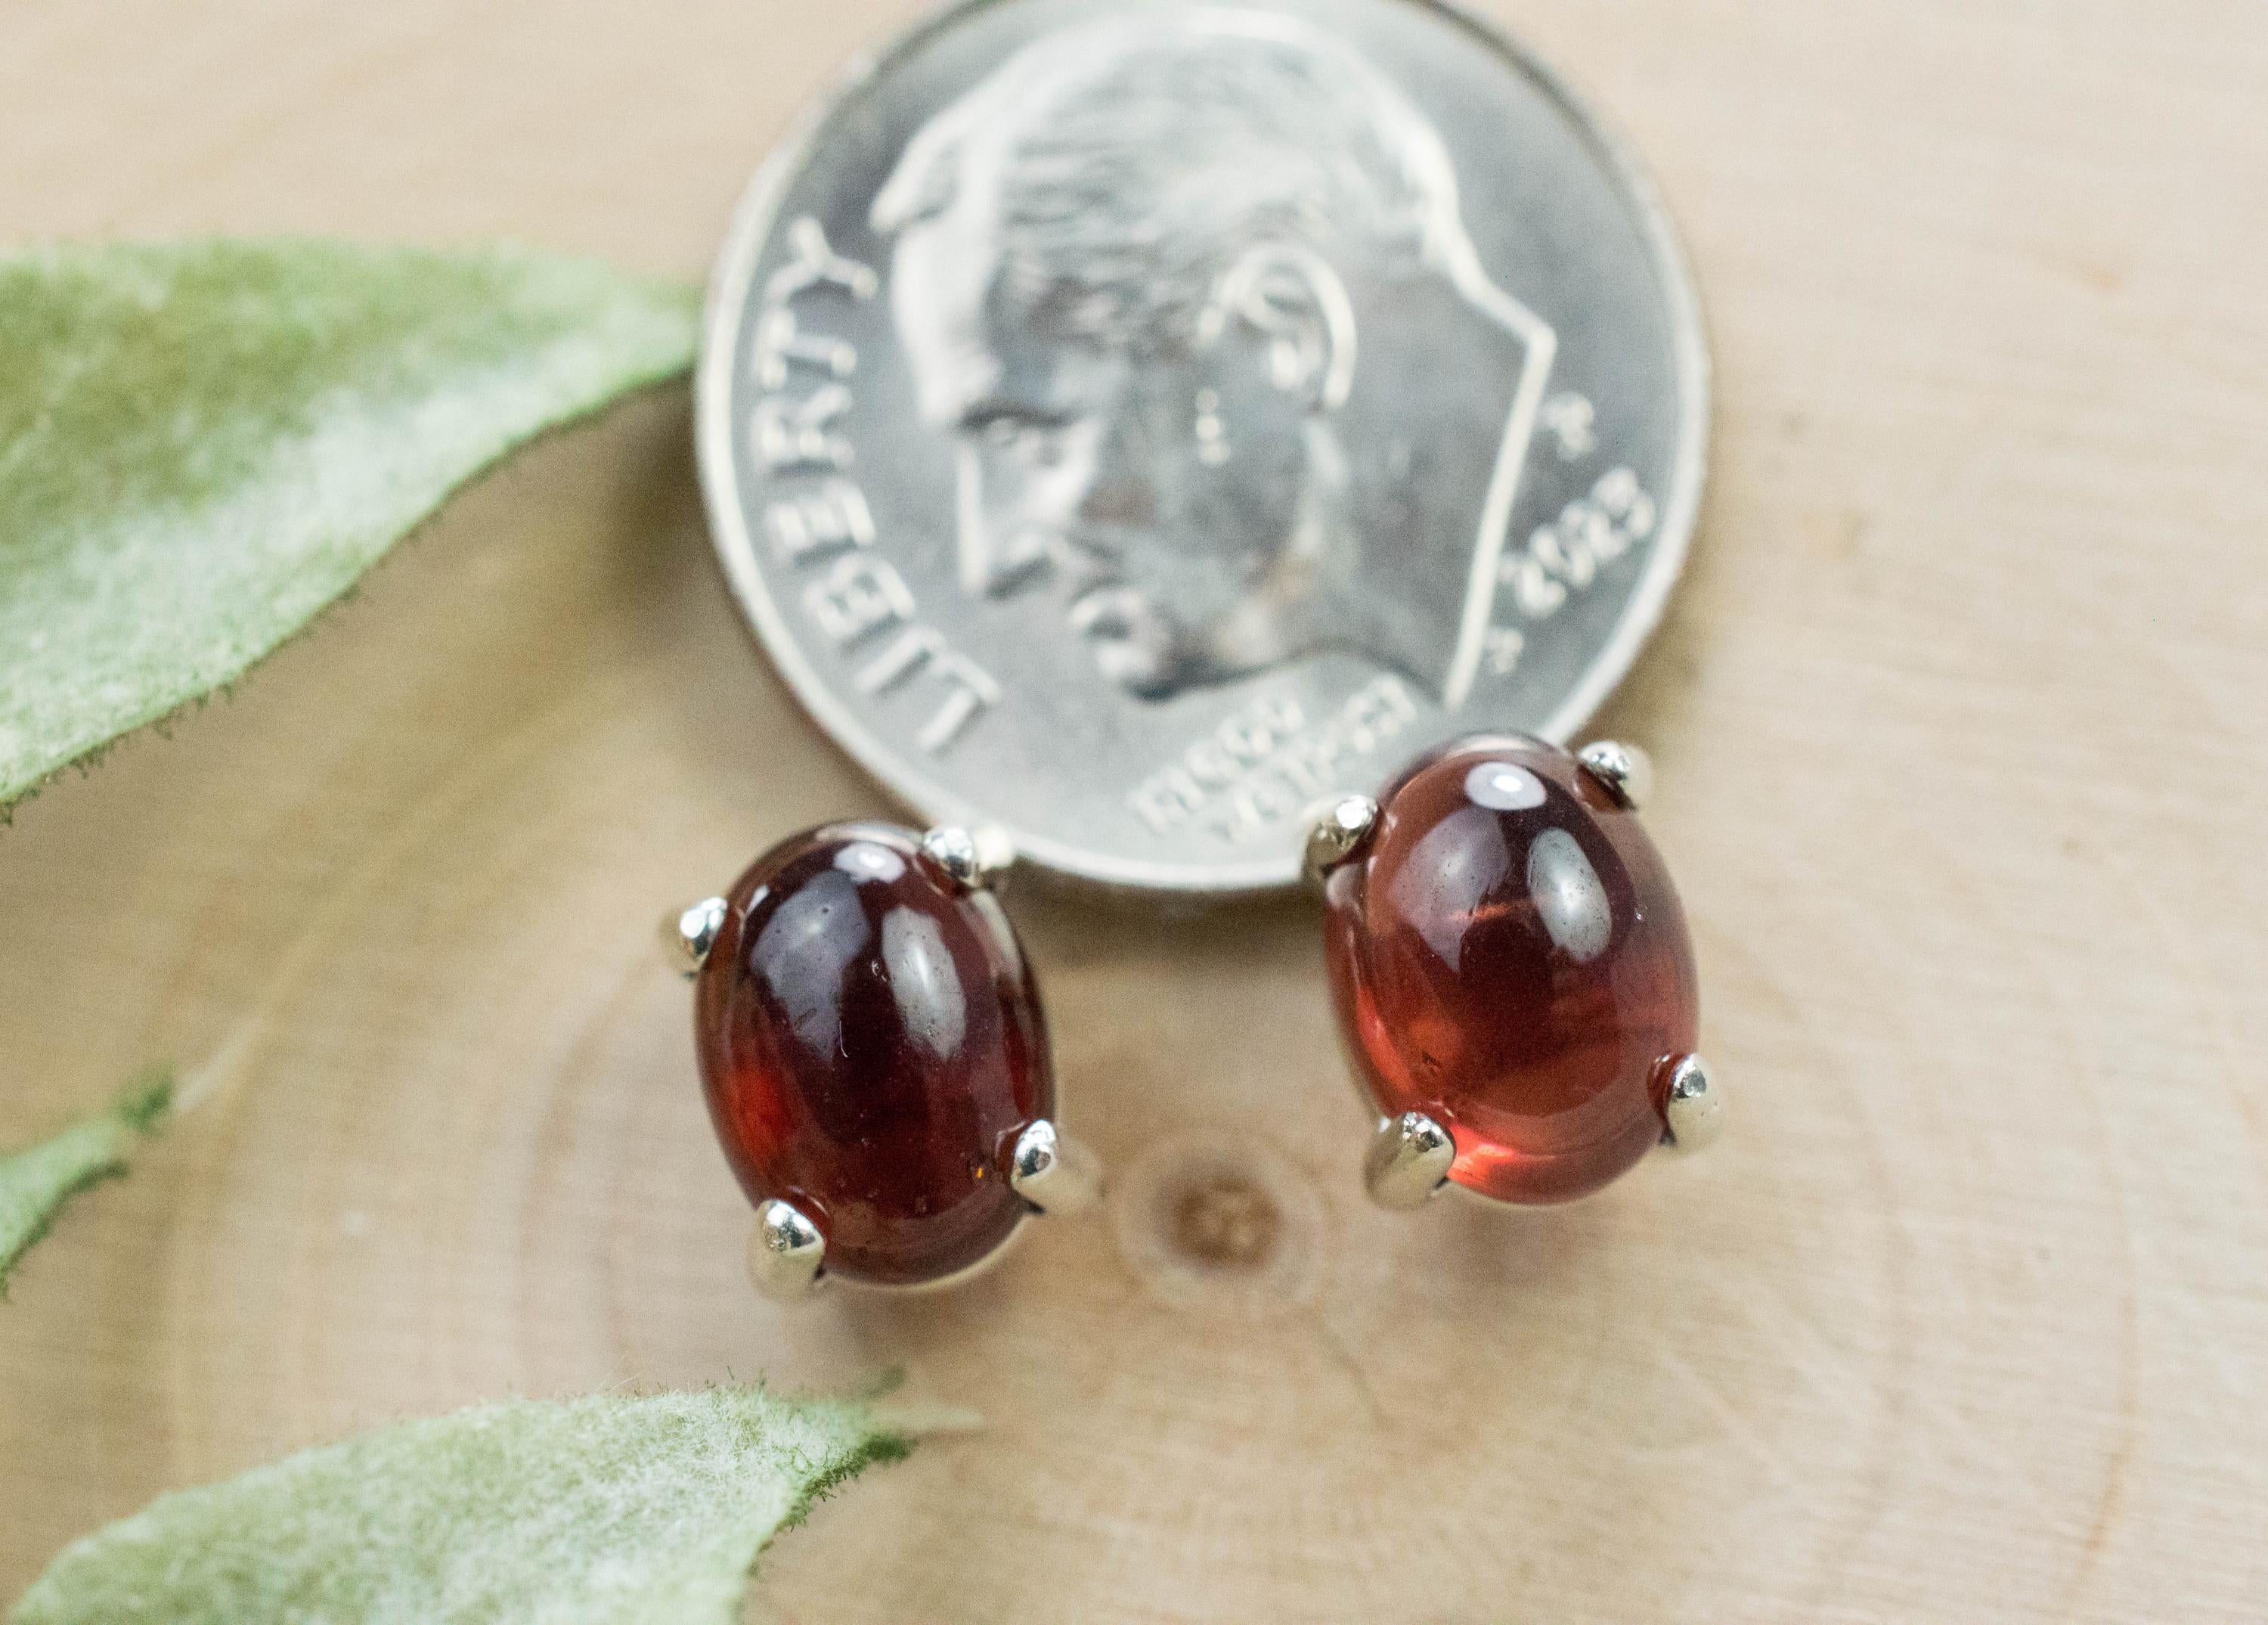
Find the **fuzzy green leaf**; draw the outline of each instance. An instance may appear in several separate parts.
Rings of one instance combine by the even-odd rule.
[[[475,1621],[541,1621],[545,1625],[730,1625],[756,1555],[776,1530],[799,1521],[814,1500],[869,1464],[903,1455],[908,1444],[860,1403],[781,1400],[755,1389],[647,1396],[602,1395],[566,1402],[514,1401],[408,1423],[297,1455],[216,1486],[176,1493],[66,1549],[16,1607],[14,1625],[446,1625]]]
[[[12,1270],[24,1253],[44,1234],[58,1211],[77,1193],[122,1171],[138,1137],[155,1133],[171,1110],[173,1087],[168,1076],[154,1073],[135,1082],[107,1112],[72,1125],[50,1139],[0,1159],[0,1298],[4,1298]]]
[[[688,366],[696,336],[696,295],[588,262],[509,248],[452,254],[313,240],[46,247],[0,260],[0,808],[63,766],[234,679],[332,602],[454,489],[521,442]]]

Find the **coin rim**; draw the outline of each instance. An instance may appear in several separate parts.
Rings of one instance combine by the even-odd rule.
[[[807,661],[762,575],[737,492],[731,410],[735,356],[747,292],[786,189],[808,159],[817,131],[838,110],[929,39],[976,12],[1029,0],[949,0],[879,47],[854,55],[828,87],[805,103],[757,169],[735,208],[707,288],[696,380],[695,451],[712,541],[732,590],[792,695],[821,728],[890,794],[932,823],[989,824],[1005,831],[1019,855],[1057,874],[1114,889],[1222,897],[1279,891],[1298,884],[1301,868],[1296,838],[1280,857],[1198,864],[1115,859],[1033,833],[997,809],[977,807],[933,782],[850,711]],[[1384,0],[1434,14],[1499,55],[1560,107],[1627,198],[1650,252],[1668,310],[1682,425],[1671,461],[1670,485],[1650,559],[1608,639],[1565,700],[1536,732],[1562,743],[1587,721],[1624,676],[1659,624],[1688,554],[1706,477],[1712,365],[1698,292],[1673,221],[1649,173],[1621,136],[1552,68],[1509,32],[1456,0]]]

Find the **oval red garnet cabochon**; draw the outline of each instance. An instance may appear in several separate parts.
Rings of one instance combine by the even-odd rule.
[[[1522,736],[1465,739],[1420,762],[1385,795],[1373,838],[1362,853],[1327,878],[1327,955],[1338,1018],[1367,1089],[1383,1114],[1422,1111],[1449,1130],[1456,1146],[1451,1179],[1500,1200],[1532,1203],[1568,1200],[1600,1188],[1639,1160],[1661,1134],[1662,1060],[1692,1051],[1697,1030],[1697,986],[1685,919],[1665,866],[1637,820],[1570,752]]]
[[[731,889],[723,925],[696,980],[696,1037],[708,1107],[729,1162],[752,1201],[783,1199],[804,1212],[823,1232],[828,1273],[878,1284],[912,1284],[940,1278],[976,1262],[1005,1240],[1026,1209],[1007,1182],[1011,1149],[1024,1127],[1055,1111],[1051,1062],[1038,996],[1008,921],[989,891],[963,892],[907,831],[880,824],[841,824],[797,835],[765,853]]]

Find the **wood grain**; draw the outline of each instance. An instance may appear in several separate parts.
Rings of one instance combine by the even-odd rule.
[[[749,1377],[841,1385],[888,1367],[992,1420],[829,1505],[767,1566],[762,1615],[849,1625],[1002,1621],[2260,1621],[2268,1607],[2268,588],[2267,10],[2252,0],[1519,0],[1505,14],[1611,109],[1655,166],[1694,251],[1720,363],[1713,491],[1688,583],[1604,725],[1654,747],[1664,781],[1651,824],[1682,875],[1704,963],[1708,1049],[1737,1089],[1735,1127],[1714,1151],[1542,1216],[1367,1211],[1305,905],[1168,921],[1027,892],[1015,900],[1045,979],[1078,1122],[1120,1175],[1100,1222],[1045,1227],[1001,1273],[955,1296],[776,1314],[741,1286],[743,1220],[691,1088],[684,993],[650,957],[650,920],[799,823],[880,803],[788,704],[732,614],[704,543],[676,393],[541,448],[476,491],[239,694],[40,798],[0,838],[0,1144],[26,1138],[158,1056],[199,1066],[217,1096],[31,1259],[0,1318],[0,1597],[12,1597],[65,1540],[151,1496],[369,1423],[496,1396]],[[16,0],[0,11],[0,229],[17,235],[306,228],[438,241],[500,233],[699,277],[745,175],[803,96],[914,11],[910,1],[338,6],[311,0]],[[1204,1141],[1248,1135],[1276,1245],[1254,1267],[1204,1267],[1185,1215],[1219,1179]]]

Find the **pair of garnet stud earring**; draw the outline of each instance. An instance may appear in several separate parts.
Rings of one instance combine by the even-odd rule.
[[[1327,899],[1326,953],[1339,1023],[1377,1123],[1364,1166],[1369,1194],[1388,1208],[1415,1208],[1446,1187],[1515,1205],[1566,1200],[1604,1186],[1659,1143],[1690,1150],[1719,1126],[1722,1097],[1697,1053],[1697,977],[1683,910],[1660,857],[1633,815],[1647,775],[1642,754],[1608,742],[1572,753],[1525,736],[1477,736],[1425,756],[1381,796],[1338,800],[1310,827],[1306,865]],[[796,835],[762,856],[728,891],[674,916],[664,929],[695,982],[695,1033],[707,1101],[728,1162],[758,1211],[748,1249],[751,1278],[769,1296],[799,1298],[826,1278],[897,1289],[936,1285],[964,1276],[995,1257],[1028,1215],[1077,1209],[1101,1193],[1094,1160],[1057,1127],[1055,1081],[1041,1004],[1015,934],[989,885],[994,865],[968,832],[853,822]]]

